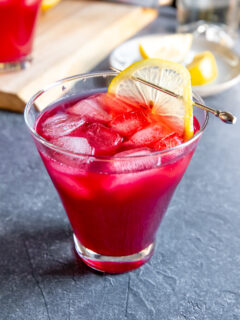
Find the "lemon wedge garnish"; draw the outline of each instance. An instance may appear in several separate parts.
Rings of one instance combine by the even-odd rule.
[[[167,60],[175,62],[182,62],[185,58],[191,46],[192,42],[192,34],[173,34],[171,35],[158,35],[146,37],[139,42],[139,49],[140,53],[143,58],[158,58]]]
[[[193,60],[187,67],[190,73],[191,77],[191,82],[193,86],[203,85],[212,82],[217,77],[217,73],[218,73],[216,61],[214,56],[210,51],[206,51],[195,55],[195,56]]]
[[[190,75],[188,71],[183,65],[159,59],[144,59],[133,64],[121,72],[113,79],[108,88],[108,92],[139,103],[145,105],[149,106],[154,114],[158,114],[177,134],[184,136],[185,140],[191,138],[193,134],[193,120],[192,97]],[[138,77],[172,91],[177,94],[182,96],[184,99],[177,99],[167,94],[131,79],[132,76]]]
[[[42,11],[44,11],[44,12],[50,9],[58,4],[61,0],[43,0],[41,6]]]

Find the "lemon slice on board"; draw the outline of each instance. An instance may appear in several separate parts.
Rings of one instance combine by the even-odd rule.
[[[192,62],[187,66],[191,76],[191,81],[192,85],[203,85],[211,82],[216,79],[218,73],[216,61],[214,56],[210,51],[206,51],[195,55]]]
[[[121,72],[113,79],[108,88],[108,92],[112,93],[118,96],[124,97],[132,101],[136,101],[140,104],[146,105],[150,107],[153,113],[157,114],[177,133],[185,138],[185,141],[193,136],[193,120],[192,97],[190,75],[188,71],[183,65],[159,59],[144,59],[133,64]],[[184,99],[177,99],[167,94],[153,88],[130,78],[133,76],[138,77],[172,91],[177,94],[182,96]]]
[[[42,11],[45,11],[43,12],[47,11],[58,4],[61,0],[43,0],[41,6]]]
[[[185,58],[192,44],[192,34],[182,34],[162,35],[158,35],[146,37],[139,42],[139,52],[143,58],[157,58],[164,59],[175,62],[182,62]]]

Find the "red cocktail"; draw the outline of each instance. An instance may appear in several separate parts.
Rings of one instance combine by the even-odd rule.
[[[107,82],[112,79],[113,73],[80,76],[78,87],[71,84],[77,84],[77,79],[73,78],[64,82],[64,86],[57,84],[47,91],[38,93],[29,103],[25,113],[25,119],[32,132],[39,152],[50,176],[59,194],[68,216],[74,232],[75,247],[81,258],[90,266],[98,270],[109,272],[124,272],[138,267],[150,259],[153,252],[155,236],[160,223],[175,189],[182,177],[189,163],[206,122],[206,114],[200,110],[195,114],[195,134],[193,138],[186,142],[156,115],[152,114],[148,107],[133,101],[123,100],[113,95],[105,93]],[[45,110],[39,114],[34,108],[32,103]],[[102,92],[96,94],[96,89]],[[61,97],[62,91],[66,94]],[[49,94],[49,100],[45,98]]]
[[[16,63],[25,61],[29,56],[31,54],[36,21],[41,2],[41,0],[0,0],[0,18],[1,40],[0,63],[11,63],[16,65]]]

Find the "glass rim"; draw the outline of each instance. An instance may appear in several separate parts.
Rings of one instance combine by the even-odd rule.
[[[181,148],[185,148],[190,145],[194,142],[201,136],[207,125],[209,118],[209,113],[206,111],[201,109],[201,111],[205,113],[205,119],[203,124],[200,129],[193,137],[186,141],[174,147],[158,151],[155,151],[145,155],[123,156],[119,157],[115,155],[114,156],[104,155],[95,155],[83,153],[75,153],[66,149],[53,144],[38,134],[33,126],[32,127],[28,120],[28,115],[31,109],[34,105],[34,101],[43,94],[51,89],[63,84],[65,82],[79,79],[90,78],[102,76],[116,76],[118,73],[114,71],[102,71],[98,72],[93,72],[74,75],[75,76],[66,77],[51,83],[33,95],[27,103],[24,110],[24,119],[27,126],[31,133],[36,139],[39,142],[45,146],[53,150],[64,154],[68,156],[79,158],[86,157],[101,160],[125,160],[131,158],[144,158],[152,156],[162,155],[177,150]],[[193,91],[193,98],[197,101],[202,102],[200,97],[197,93]]]

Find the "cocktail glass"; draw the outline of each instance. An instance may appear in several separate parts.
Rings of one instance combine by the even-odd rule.
[[[32,135],[39,153],[63,203],[74,233],[73,236],[76,252],[87,265],[99,271],[114,273],[125,272],[139,267],[148,261],[152,256],[155,244],[156,233],[173,194],[185,171],[208,121],[208,115],[204,110],[194,108],[194,116],[199,121],[200,128],[191,139],[182,144],[170,149],[153,153],[149,155],[121,157],[111,156],[96,156],[71,152],[47,141],[36,132],[36,120],[40,114],[39,110],[44,110],[50,106],[75,101],[80,97],[99,92],[107,91],[107,87],[116,74],[112,72],[102,72],[75,76],[61,80],[40,91],[31,98],[25,109],[25,121]],[[201,102],[200,96],[194,95],[197,100]]]
[[[31,55],[36,22],[39,10],[41,4],[41,0],[0,0],[0,19],[1,39],[0,62],[0,71],[12,70],[25,68],[31,59]]]

